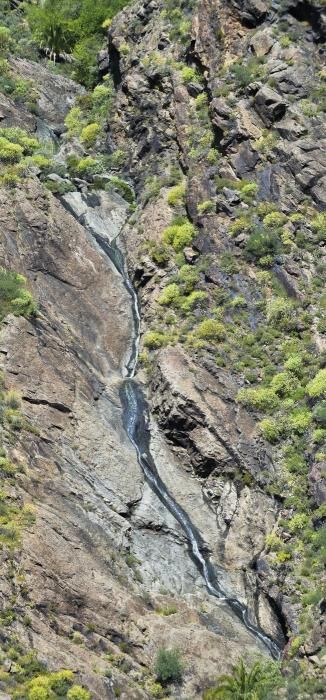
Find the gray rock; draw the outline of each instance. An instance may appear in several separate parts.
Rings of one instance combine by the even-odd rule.
[[[250,45],[254,52],[258,56],[264,56],[270,52],[275,43],[275,38],[272,33],[271,29],[266,28],[258,32],[257,31],[251,39]]]
[[[311,194],[316,202],[323,210],[326,210],[326,176],[322,177],[324,178],[319,179],[317,185],[314,186],[311,191]]]
[[[195,97],[200,94],[203,93],[204,89],[203,85],[199,83],[194,82],[190,82],[187,86],[188,91],[191,96],[194,97]]]
[[[66,178],[64,178],[60,176],[56,173],[49,173],[51,174],[47,175],[47,180],[49,180],[58,183],[71,184],[70,180]]]
[[[190,264],[194,263],[196,259],[197,259],[199,254],[198,251],[197,251],[190,247],[185,247],[183,251],[185,259],[188,264]]]
[[[254,101],[254,105],[257,112],[267,127],[270,126],[276,121],[281,119],[284,115],[287,108],[287,104],[278,93],[266,86],[257,91]]]
[[[282,137],[289,141],[295,141],[301,136],[307,133],[307,128],[293,119],[285,118],[275,124],[275,128]]]
[[[233,4],[240,10],[240,16],[243,22],[251,26],[255,26],[263,21],[267,14],[269,9],[269,2],[262,0],[233,0]]]
[[[109,54],[107,49],[102,49],[97,55],[97,60],[100,73],[104,74],[108,71],[109,67]]]
[[[309,473],[309,478],[310,490],[315,503],[319,506],[326,502],[326,482],[325,478],[326,462],[325,461],[321,462],[314,462],[311,467]]]

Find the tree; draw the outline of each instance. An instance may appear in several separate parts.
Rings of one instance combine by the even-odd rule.
[[[242,659],[233,669],[232,674],[225,674],[220,676],[217,680],[217,686],[206,691],[204,695],[204,700],[272,700],[275,690],[283,685],[283,681],[278,664],[272,662],[264,664],[257,662],[248,670],[246,668]]]

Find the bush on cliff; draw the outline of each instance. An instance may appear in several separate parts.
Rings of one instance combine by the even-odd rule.
[[[269,229],[257,226],[254,229],[250,236],[246,245],[246,252],[249,259],[258,259],[269,255],[274,256],[279,252],[281,245],[279,237],[277,233],[274,229]]]
[[[163,243],[172,245],[172,246],[176,252],[180,252],[182,250],[191,243],[195,233],[195,230],[193,224],[187,221],[182,221],[179,223],[175,223],[166,228],[163,233]]]
[[[183,673],[183,664],[181,659],[179,649],[160,649],[157,655],[154,670],[157,680],[164,685],[173,682],[181,682]]]
[[[27,15],[34,38],[42,50],[47,50],[54,60],[61,59],[66,54],[72,54],[76,61],[70,64],[73,76],[88,86],[94,84],[97,72],[96,57],[97,53],[101,47],[105,33],[105,28],[103,24],[107,20],[112,18],[127,4],[128,0],[80,0],[77,10],[76,5],[68,0],[45,0],[45,2],[26,6]]]
[[[8,313],[12,313],[15,315],[22,315],[26,317],[34,314],[36,310],[36,306],[32,296],[25,288],[26,280],[23,276],[0,267],[0,319],[3,319]]]
[[[224,325],[220,322],[214,319],[206,318],[208,319],[203,320],[195,330],[194,334],[201,340],[205,340],[211,342],[216,342],[220,341],[224,339],[226,335],[226,331]]]

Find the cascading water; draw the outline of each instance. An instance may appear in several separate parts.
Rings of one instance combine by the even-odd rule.
[[[213,596],[226,603],[243,623],[248,630],[268,648],[273,658],[279,659],[281,652],[279,646],[258,627],[250,621],[248,609],[236,598],[228,596],[221,587],[217,579],[216,573],[207,555],[204,554],[205,546],[200,534],[191,521],[188,515],[177,503],[171,495],[159,475],[154,461],[150,452],[150,440],[148,408],[141,388],[134,378],[137,364],[140,333],[140,315],[137,295],[130,281],[122,252],[118,246],[116,239],[110,242],[104,233],[102,235],[90,227],[85,216],[80,217],[66,198],[64,202],[66,207],[78,218],[93,236],[98,244],[114,265],[117,271],[122,277],[124,285],[131,299],[133,322],[133,331],[131,352],[123,372],[124,377],[120,391],[120,396],[123,408],[123,419],[125,430],[136,452],[139,464],[149,485],[164,505],[180,524],[186,534],[190,555],[204,579],[208,592]],[[86,197],[82,199],[85,205],[91,206]]]

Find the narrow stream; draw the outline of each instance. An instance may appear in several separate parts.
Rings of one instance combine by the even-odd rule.
[[[281,650],[277,644],[265,634],[261,628],[250,622],[248,608],[236,598],[230,597],[224,592],[218,581],[214,568],[205,552],[205,546],[200,534],[185,511],[178,504],[169,492],[157,471],[150,449],[149,413],[147,404],[140,386],[134,379],[137,364],[140,333],[140,315],[137,295],[130,281],[123,254],[117,244],[116,240],[109,242],[105,234],[101,235],[88,226],[84,217],[78,216],[72,205],[64,201],[66,208],[87,228],[103,251],[109,258],[122,278],[125,287],[131,299],[133,322],[132,345],[130,355],[123,372],[124,379],[121,385],[120,396],[123,408],[123,424],[129,438],[136,451],[138,462],[150,487],[168,510],[180,524],[186,534],[190,556],[204,580],[209,593],[227,604],[250,632],[266,646],[274,659],[280,659]],[[84,196],[83,200],[90,208],[92,199]]]

